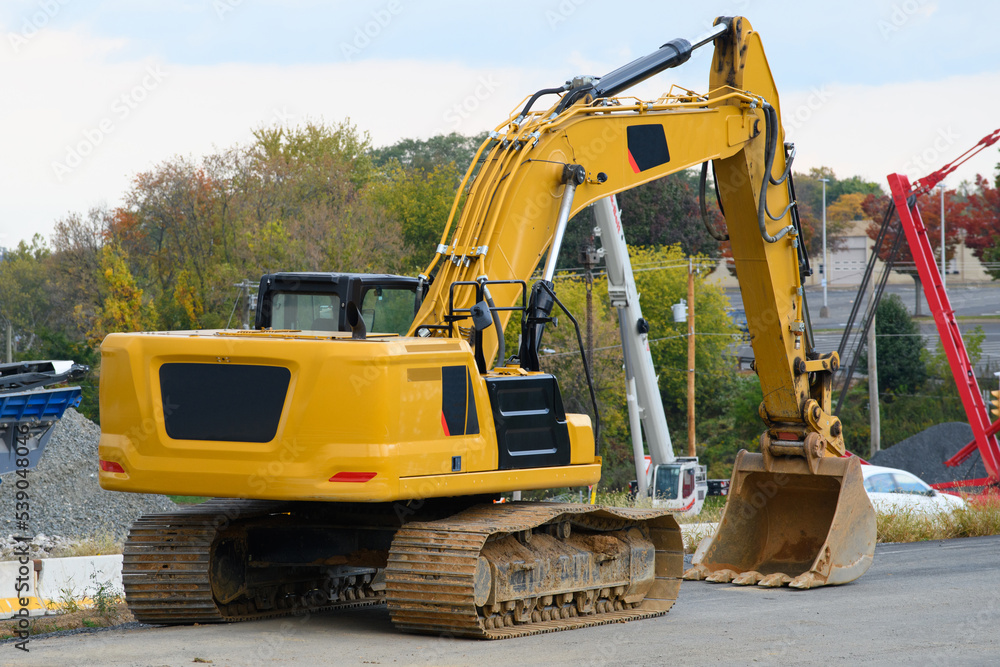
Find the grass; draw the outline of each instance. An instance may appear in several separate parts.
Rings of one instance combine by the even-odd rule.
[[[208,500],[208,497],[194,496],[180,496],[170,495],[169,497],[174,503],[182,505],[191,505],[200,504]]]
[[[60,546],[54,549],[48,556],[54,558],[121,554],[123,550],[123,542],[106,532],[97,535],[85,538],[67,545]]]
[[[30,618],[28,632],[33,635],[83,628],[103,628],[130,622],[134,620],[125,603],[123,592],[107,580],[100,581],[96,572],[91,577],[91,586],[87,588],[85,594],[93,603],[85,608],[77,598],[76,594],[68,588],[62,590],[56,604],[52,605],[57,612]],[[19,619],[0,621],[0,641],[19,636],[19,631],[23,631]]]
[[[1000,499],[991,499],[986,501],[969,502],[967,507],[934,515],[919,514],[911,511],[877,512],[877,540],[881,543],[892,543],[937,540],[1000,534]]]
[[[124,602],[120,601],[110,608],[106,609],[104,615],[95,608],[78,610],[73,612],[34,617],[29,620],[29,626],[28,630],[32,636],[48,633],[83,628],[96,628],[107,627],[135,621]],[[0,640],[10,639],[17,636],[18,626],[18,620],[5,620],[0,622]]]

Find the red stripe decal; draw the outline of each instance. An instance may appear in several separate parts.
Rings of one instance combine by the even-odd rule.
[[[441,422],[445,437],[451,435],[449,430],[445,416],[443,410],[441,413]]]
[[[629,163],[633,171],[637,174],[641,171],[634,158],[631,151],[627,151]]]

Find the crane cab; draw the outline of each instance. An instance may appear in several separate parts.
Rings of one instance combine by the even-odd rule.
[[[699,465],[697,457],[678,457],[674,462],[651,466],[651,477],[649,486],[653,507],[668,509],[672,512],[685,515],[698,515],[702,510],[707,492],[707,466]]]

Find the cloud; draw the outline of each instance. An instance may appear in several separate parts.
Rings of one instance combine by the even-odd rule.
[[[810,89],[785,92],[782,96],[782,113],[788,135],[798,146],[797,170],[804,171],[811,167],[829,166],[841,177],[859,175],[885,186],[885,177],[892,172],[906,173],[912,180],[938,169],[959,156],[999,125],[995,111],[1000,101],[1000,71],[985,74],[954,76],[935,81],[923,81],[875,86],[834,84]],[[947,187],[956,187],[962,179],[972,181],[976,173],[992,176],[998,161],[997,148],[989,148],[971,160],[946,180]],[[975,91],[975,104],[969,104],[970,97],[957,91]]]
[[[475,133],[495,127],[532,91],[562,83],[574,73],[563,66],[475,68],[453,61],[360,59],[355,62],[277,66],[252,64],[182,65],[152,58],[130,59],[127,40],[98,38],[83,29],[62,31],[47,27],[16,53],[0,48],[0,133],[0,245],[10,245],[37,232],[47,235],[58,218],[103,202],[115,206],[136,174],[178,154],[197,157],[250,140],[253,127],[324,119],[334,123],[348,117],[379,146],[407,137],[427,137],[439,132]],[[869,86],[840,84],[782,91],[782,110],[790,137],[798,143],[798,171],[825,164],[842,176],[858,174],[882,184],[888,172],[912,170],[918,177],[954,158],[995,127],[1000,72],[907,84]],[[703,92],[709,52],[698,53],[686,69],[670,71],[640,85],[635,93],[653,99],[675,82]],[[947,183],[952,186],[975,173],[992,174],[998,155],[991,149]],[[577,53],[573,62],[598,74],[620,64],[586,60]],[[975,91],[975,105],[958,91]]]
[[[208,66],[185,66],[149,59],[122,61],[119,42],[96,39],[84,32],[48,30],[38,36],[22,54],[1,56],[11,65],[0,67],[0,84],[7,93],[0,103],[0,124],[5,158],[0,164],[0,245],[10,245],[37,232],[48,234],[55,220],[72,211],[81,211],[103,200],[114,206],[135,174],[177,154],[197,157],[251,139],[252,128],[275,123],[299,123],[307,119],[337,121],[349,117],[362,130],[369,131],[376,146],[387,144],[404,137],[426,137],[438,132],[475,133],[498,124],[525,93],[550,82],[543,70],[475,69],[448,62],[366,60],[317,65],[271,66],[232,63]]]

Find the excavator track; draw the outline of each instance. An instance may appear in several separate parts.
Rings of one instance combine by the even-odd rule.
[[[394,624],[405,631],[487,639],[502,639],[654,617],[666,613],[676,600],[683,566],[683,547],[679,528],[673,517],[657,510],[606,508],[577,504],[513,503],[477,506],[443,520],[408,523],[396,533],[389,555],[386,577],[388,607]],[[632,552],[623,563],[634,572],[644,570],[647,582],[637,588],[601,579],[604,563],[614,564],[611,546],[623,539],[632,540]],[[525,594],[501,599],[497,590],[518,591]],[[571,545],[569,525],[578,537]],[[600,560],[602,547],[608,555]],[[546,551],[555,555],[545,560]],[[586,553],[588,544],[596,548]],[[508,555],[506,562],[496,558]]]
[[[128,607],[138,621],[151,624],[182,624],[244,621],[309,612],[374,605],[384,603],[384,594],[371,589],[371,582],[363,582],[346,592],[345,599],[330,601],[300,596],[279,598],[272,609],[258,609],[252,599],[220,605],[213,594],[212,577],[212,549],[220,532],[234,521],[260,518],[288,509],[289,503],[246,500],[210,500],[200,505],[175,512],[141,516],[131,527],[124,549],[123,582]]]

